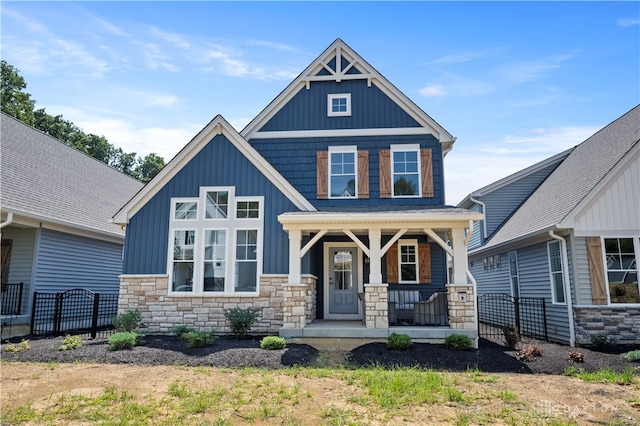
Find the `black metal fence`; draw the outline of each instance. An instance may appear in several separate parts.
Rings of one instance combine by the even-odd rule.
[[[502,293],[491,293],[478,296],[478,310],[479,332],[480,337],[494,340],[503,341],[503,331],[505,327],[517,327],[520,336],[525,336],[546,341],[548,340],[546,311],[545,298],[521,298]]]
[[[448,314],[447,291],[441,291],[437,292],[421,290],[402,290],[388,289],[388,315],[389,325],[394,326],[418,325],[433,326],[444,326],[448,325]]]
[[[24,285],[22,282],[17,284],[11,284],[7,283],[1,284],[0,309],[0,315],[21,315]]]
[[[52,335],[89,333],[94,339],[99,332],[103,332],[113,328],[112,321],[117,314],[118,300],[118,294],[104,294],[82,289],[74,289],[63,292],[53,293],[34,293],[34,301],[32,309],[31,330],[31,335]]]

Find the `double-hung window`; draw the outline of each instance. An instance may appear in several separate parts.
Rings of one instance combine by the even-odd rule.
[[[640,254],[640,239],[636,238],[604,238],[604,247],[606,263],[606,274],[609,291],[610,302],[613,304],[636,304],[640,303],[640,298],[638,286],[638,254]]]
[[[330,198],[344,198],[357,196],[357,146],[333,146],[329,148],[329,184]]]
[[[327,103],[327,114],[329,117],[342,116],[351,116],[351,94],[347,93],[343,93],[341,94],[328,94]]]
[[[565,289],[561,246],[559,241],[553,241],[548,243],[548,249],[549,267],[551,283],[552,299],[553,303],[562,304],[566,303],[565,298]]]
[[[171,234],[169,253],[168,271],[170,278],[170,293],[177,295],[255,295],[258,291],[258,279],[261,268],[261,256],[263,221],[263,197],[243,197],[235,196],[235,187],[202,187],[198,199],[176,198],[172,199]]]
[[[393,197],[421,197],[421,192],[420,154],[420,149],[419,145],[412,145],[392,145],[391,149],[392,183]]]
[[[520,286],[519,283],[519,274],[517,256],[517,251],[510,251],[508,254],[511,289],[511,293],[513,297],[519,297]]]
[[[399,268],[400,273],[399,280],[400,283],[418,283],[418,244],[416,240],[400,240],[398,244]]]

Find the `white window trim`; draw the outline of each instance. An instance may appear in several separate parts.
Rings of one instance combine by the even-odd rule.
[[[562,293],[563,296],[566,300],[566,287],[567,283],[565,282],[564,265],[562,257],[563,255],[562,250],[562,246],[560,245],[560,241],[549,241],[547,244],[547,253],[548,267],[550,280],[550,284],[552,300],[552,304],[557,305],[566,305],[566,301],[556,301],[556,291],[555,286],[554,275],[559,273],[562,278],[562,286],[563,284]],[[560,258],[560,271],[554,272],[551,268],[551,255],[550,248],[552,244],[558,244],[559,248]]]
[[[393,198],[422,198],[422,181],[421,158],[421,149],[419,144],[394,144],[390,146],[391,192]],[[395,179],[394,178],[395,174],[394,155],[395,152],[409,152],[414,151],[417,155],[418,193],[415,195],[395,195],[394,188]]]
[[[611,301],[611,296],[609,284],[607,263],[606,258],[606,254],[605,239],[615,239],[630,238],[633,240],[636,263],[636,267],[640,273],[640,238],[635,235],[608,235],[604,236],[601,236],[601,243],[604,273],[606,285],[607,301],[609,305],[617,307],[624,307],[635,308],[640,307],[640,303],[616,303]]]
[[[197,208],[196,215],[199,216],[200,202],[198,198],[190,197],[189,198],[183,197],[178,198],[171,198],[171,221],[191,223],[198,219],[178,219],[175,217],[176,211],[176,204],[179,203],[193,202],[197,203]]]
[[[206,296],[221,297],[258,296],[260,291],[260,276],[262,272],[262,261],[264,218],[264,196],[235,196],[235,187],[219,187],[200,187],[199,198],[185,198],[179,197],[171,198],[171,211],[167,260],[167,272],[169,277],[168,288],[168,295],[189,297]],[[257,230],[257,261],[256,290],[251,292],[235,292],[236,235],[238,230]],[[204,291],[204,233],[209,230],[226,230],[225,249],[225,288],[223,292]],[[195,230],[193,287],[191,292],[177,292],[172,290],[173,269],[174,230]],[[206,208],[206,193],[213,191],[228,191],[228,204],[227,218],[205,218]],[[174,219],[176,202],[198,201],[198,219]],[[236,218],[236,206],[238,201],[257,201],[259,205],[258,218]]]
[[[339,94],[327,94],[327,113],[328,117],[345,116],[351,116],[351,93],[341,93]],[[342,112],[334,112],[332,109],[332,103],[333,99],[342,99],[342,98],[346,99],[346,111]]]
[[[517,297],[520,297],[521,292],[519,275],[518,256],[516,250],[512,250],[507,253],[508,260],[509,274],[510,280],[511,296],[516,297],[513,290],[513,283],[512,281],[514,277],[517,279],[517,290],[518,294]],[[511,254],[513,253],[515,257],[515,266],[516,274],[512,276],[511,265]]]
[[[330,199],[358,199],[358,162],[357,145],[350,145],[348,146],[330,146],[328,149],[328,160],[327,169],[328,177],[327,175],[328,197]],[[332,196],[331,180],[332,174],[331,170],[332,168],[331,154],[335,153],[352,153],[354,156],[354,170],[355,188],[355,192],[354,196],[344,197],[346,196]]]
[[[419,284],[420,280],[419,261],[418,243],[417,239],[399,239],[397,245],[398,243],[398,260],[397,258],[398,266],[398,284]],[[415,251],[416,280],[410,281],[402,280],[402,272],[401,268],[402,264],[401,260],[402,258],[402,253],[401,246],[413,246]]]

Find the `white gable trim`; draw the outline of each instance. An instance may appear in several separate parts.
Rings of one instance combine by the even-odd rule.
[[[214,119],[197,134],[164,168],[113,217],[112,222],[125,224],[147,203],[193,158],[216,136],[222,134],[259,170],[298,208],[303,211],[316,211],[315,207],[305,198],[265,159],[251,146],[241,136],[221,115],[217,115]]]
[[[254,139],[260,128],[267,122],[299,91],[303,88],[308,88],[311,81],[338,81],[352,79],[367,79],[369,86],[372,82],[384,93],[394,101],[422,126],[428,129],[444,146],[443,152],[448,152],[456,139],[443,128],[371,66],[340,39],[337,39],[291,83],[257,116],[241,131],[241,135],[247,140]],[[332,70],[325,64],[334,56],[336,56],[336,71]],[[356,66],[363,74],[345,74],[352,66]],[[345,69],[341,69],[341,59],[343,55],[350,63]],[[330,75],[316,76],[321,69],[329,70]]]
[[[567,215],[558,225],[559,228],[575,228],[577,219],[597,201],[615,180],[623,174],[640,155],[640,142],[639,140],[622,158],[592,189]],[[636,188],[632,188],[630,194],[637,194],[637,191],[640,190],[640,184],[636,181]],[[611,206],[611,214],[613,214],[613,210],[616,206]],[[640,227],[640,223],[637,225]]]

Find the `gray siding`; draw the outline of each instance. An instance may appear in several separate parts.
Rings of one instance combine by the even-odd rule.
[[[37,259],[35,291],[42,292],[54,292],[63,291],[75,288],[83,288],[98,292],[115,293],[119,292],[119,277],[122,266],[122,245],[43,229],[40,236]]]
[[[16,228],[10,226],[2,229],[2,239],[12,240],[12,245],[9,270],[8,283],[16,284],[21,282],[24,283],[22,307],[21,312],[28,313],[28,307],[30,303],[31,286],[30,285],[32,280],[34,256],[38,231],[35,229],[28,229]]]
[[[473,225],[473,232],[468,246],[468,250],[472,250],[478,247],[480,247],[484,240],[483,237],[483,221],[476,221]],[[469,209],[470,211],[475,212],[483,213],[481,206],[477,204],[473,204]]]
[[[569,258],[574,262],[573,265],[572,270],[575,274],[573,281],[573,287],[572,289],[575,293],[576,305],[592,305],[592,299],[591,284],[589,270],[587,250],[586,238],[582,237],[574,237],[572,240],[573,255]]]
[[[511,294],[511,293],[508,258],[506,253],[502,253],[500,256],[500,267],[492,270],[484,271],[483,257],[475,256],[471,258],[469,270],[474,277],[477,283],[477,289],[478,295],[481,295],[491,293],[502,293]]]
[[[495,190],[482,197],[478,197],[486,206],[486,210],[487,232],[490,237],[500,226],[530,195],[547,177],[558,165],[559,161],[536,172],[522,178],[510,184]]]
[[[551,290],[551,280],[549,270],[549,264],[547,248],[547,242],[518,249],[518,261],[520,281],[521,297],[530,297],[545,298],[546,302],[549,339],[568,342],[569,338],[569,328],[567,310],[567,305],[555,305],[552,303]]]

